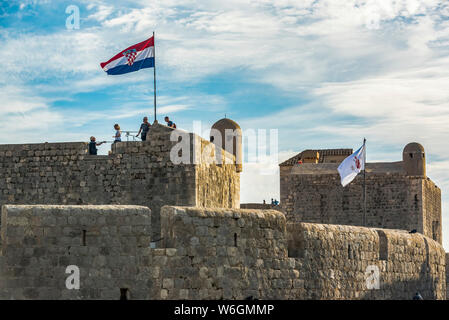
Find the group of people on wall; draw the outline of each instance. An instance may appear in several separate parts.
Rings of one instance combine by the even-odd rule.
[[[280,204],[278,200],[276,199],[271,198],[271,205],[275,205],[276,206]],[[263,200],[263,203],[264,205],[267,204],[265,200]]]
[[[141,141],[146,141],[147,135],[151,126],[151,125],[148,121],[148,117],[145,116],[136,137],[140,137]],[[97,155],[97,151],[98,151],[97,147],[107,142],[105,141],[97,142],[95,137],[91,135],[89,146],[89,155]],[[121,136],[122,132],[119,124],[115,124],[114,127],[115,131],[114,139],[113,143],[121,142]],[[177,125],[172,121],[171,121],[167,115],[164,119],[168,127],[175,129]]]

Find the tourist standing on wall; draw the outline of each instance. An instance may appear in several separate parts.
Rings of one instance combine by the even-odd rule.
[[[416,292],[415,297],[414,295],[413,300],[424,300],[420,293],[418,292]]]
[[[103,141],[98,143],[96,142],[96,138],[93,136],[91,136],[89,146],[89,154],[92,155],[97,155],[97,149],[96,147],[101,145],[102,144],[107,142],[105,141]]]
[[[116,124],[115,123],[114,128],[116,131],[115,136],[112,137],[115,138],[114,143],[119,142],[121,142],[121,133],[119,124]]]
[[[141,139],[142,141],[146,141],[147,134],[149,130],[150,126],[150,124],[148,121],[148,117],[144,117],[143,120],[143,122],[140,127],[139,131],[136,136],[137,137],[141,132]]]
[[[166,116],[165,119],[166,123],[167,121],[167,126],[171,128],[175,128],[174,129],[176,128],[176,124],[170,120],[168,116]]]

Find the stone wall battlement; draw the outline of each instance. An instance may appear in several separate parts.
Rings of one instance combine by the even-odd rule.
[[[171,154],[174,145],[179,141],[171,141],[170,135],[181,131],[155,124],[150,131],[147,142],[120,142],[113,145],[111,156],[95,156],[87,155],[87,143],[52,143],[0,146],[0,204],[59,204],[66,205],[99,204],[116,204],[143,205],[153,209],[152,222],[154,240],[160,239],[160,208],[164,205],[183,205],[234,208],[239,206],[240,178],[233,160],[233,155],[193,134],[185,133],[190,138],[186,148],[180,151],[186,153],[188,161],[177,163],[172,163]],[[216,164],[209,160],[214,157],[217,152],[221,153],[223,158],[231,158],[226,164]]]
[[[17,157],[42,156],[65,155],[70,155],[83,154],[87,153],[87,149],[88,143],[84,142],[64,142],[62,143],[48,143],[26,144],[14,144],[0,145],[0,157]]]
[[[132,206],[2,206],[3,223],[1,227],[2,251],[0,258],[0,299],[119,299],[121,292],[127,291],[130,299],[243,299],[251,296],[258,299],[410,299],[419,290],[425,299],[445,299],[445,252],[438,243],[422,235],[393,230],[301,223],[288,223],[282,213],[272,210],[244,210],[163,206],[162,210],[163,242],[169,247],[154,249],[149,245],[150,237],[151,212],[148,208]],[[65,271],[68,264],[80,267],[80,290],[68,290],[64,282],[68,276]],[[373,265],[379,269],[379,289],[369,289],[366,280]]]
[[[0,259],[0,299],[67,299],[94,298],[116,299],[120,298],[120,288],[132,288],[137,296],[147,294],[147,283],[138,279],[145,279],[147,271],[143,266],[151,234],[151,217],[149,208],[138,206],[119,206],[109,205],[105,206],[13,205],[2,206],[2,224],[1,228],[2,252]],[[75,266],[79,268],[81,283],[80,290],[67,290],[65,279],[70,275],[66,273],[67,266]]]
[[[426,165],[424,147],[418,143],[412,141],[403,148],[402,161],[388,162],[366,163],[366,174],[360,174],[350,183],[344,187],[341,184],[341,179],[337,169],[341,162],[350,154],[348,149],[322,150],[306,150],[280,164],[280,187],[281,209],[286,215],[289,221],[346,225],[354,225],[394,229],[401,229],[409,231],[415,230],[441,243],[442,237],[441,190],[426,175]],[[319,154],[335,156],[331,159],[319,158]]]
[[[417,290],[428,299],[445,299],[445,274],[446,266],[444,249],[439,243],[418,233],[413,234],[400,230],[368,228],[352,226],[318,224],[306,223],[288,223],[288,251],[290,256],[300,259],[302,272],[307,275],[305,286],[316,289],[307,291],[310,298],[331,299],[346,297],[352,299],[410,299]],[[372,280],[378,281],[379,289],[366,290],[366,283],[361,282],[366,279],[373,273]]]
[[[303,164],[288,171],[281,167],[280,187],[281,199],[281,209],[286,215],[289,221],[346,225],[363,225],[364,204],[363,197],[364,191],[363,187],[364,179],[363,174],[359,174],[349,185],[343,187],[337,170],[338,164],[326,163],[322,164]],[[441,191],[428,177],[418,176],[412,176],[393,170],[372,172],[367,169],[366,180],[366,225],[370,227],[377,227],[410,231],[414,229],[442,243],[441,218]],[[324,166],[323,170],[313,171],[318,166]],[[307,173],[301,171],[302,165]]]
[[[162,228],[162,235],[165,247],[185,247],[195,243],[201,244],[206,247],[207,245],[218,246],[226,246],[248,250],[252,248],[256,249],[262,246],[274,256],[285,256],[285,252],[280,252],[279,249],[285,250],[284,238],[286,221],[285,217],[281,212],[274,210],[219,209],[217,208],[209,209],[178,207],[163,207]]]

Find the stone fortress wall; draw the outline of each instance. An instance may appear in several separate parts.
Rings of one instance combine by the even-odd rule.
[[[131,299],[244,299],[250,297],[257,299],[410,299],[419,290],[425,299],[444,299],[446,294],[445,275],[445,253],[440,244],[418,233],[412,234],[403,231],[357,227],[288,222],[281,212],[273,210],[225,209],[164,206],[161,212],[163,247],[154,249],[149,246],[152,218],[150,209],[139,206],[92,206],[4,205],[2,211],[0,269],[0,299],[118,299],[124,295]],[[65,268],[74,264],[80,268],[80,290],[67,290],[65,283],[68,275]],[[372,270],[379,270],[380,289],[368,289],[366,280]]]
[[[420,233],[410,234],[406,231],[338,225],[343,224],[360,224],[360,201],[353,195],[361,189],[359,179],[352,183],[348,193],[337,191],[336,163],[350,151],[343,150],[337,155],[328,150],[319,165],[281,166],[281,203],[286,214],[275,210],[239,209],[240,165],[235,164],[239,152],[223,150],[219,138],[214,144],[188,132],[188,154],[173,147],[178,142],[169,140],[174,129],[156,125],[151,128],[147,142],[126,142],[114,144],[109,156],[88,156],[86,143],[33,144],[0,146],[0,202],[2,206],[0,256],[0,299],[119,299],[122,295],[132,299],[243,299],[249,297],[263,299],[409,299],[418,291],[427,299],[444,299],[446,295],[445,270],[446,257],[441,245],[441,214],[439,189],[419,169],[423,167],[397,163],[370,165],[372,183],[369,204],[381,206],[369,211],[368,220],[370,226],[410,230],[415,227]],[[65,285],[67,265],[75,265],[80,268],[81,290],[68,290]],[[237,124],[227,119],[221,119],[214,128],[220,131],[239,128]],[[366,279],[379,274],[380,289],[368,289]],[[170,155],[173,151],[189,163],[172,163]],[[219,153],[226,164],[212,163]],[[317,154],[314,150],[306,159],[311,159]]]
[[[416,143],[411,143],[405,147],[403,154],[403,161],[384,163],[366,163],[366,226],[393,229],[400,229],[410,231],[414,229],[442,244],[441,190],[426,176],[424,147]],[[342,187],[337,169],[339,164],[353,150],[347,149],[335,149],[336,156],[340,156],[339,161],[310,161],[310,150],[305,152],[308,156],[303,163],[297,163],[298,155],[280,165],[280,182],[281,208],[289,220],[293,221],[347,225],[363,225],[363,174],[359,174],[348,186]],[[324,150],[328,155],[333,150]],[[314,154],[319,154],[319,150],[314,150]]]
[[[189,134],[187,163],[175,164],[170,160],[170,152],[177,141],[169,140],[173,129],[160,125],[152,125],[147,142],[124,142],[113,144],[111,154],[107,156],[92,156],[87,154],[87,143],[53,143],[14,145],[0,145],[0,205],[7,204],[119,204],[140,205],[149,207],[152,211],[153,240],[160,240],[160,208],[164,205],[177,205],[234,208],[239,208],[239,175],[232,161],[233,156],[221,149],[211,148],[213,144],[193,134]],[[220,165],[210,164],[210,157],[214,157],[214,152],[222,152],[222,158],[228,161]]]
[[[0,299],[70,299],[89,298],[120,299],[120,288],[133,288],[133,294],[140,296],[146,294],[151,288],[150,282],[152,278],[145,267],[145,253],[151,240],[151,216],[149,208],[140,206],[121,206],[111,205],[107,206],[5,205],[2,209],[0,272]],[[66,268],[71,265],[76,265],[80,272],[80,290],[67,290],[66,285]]]

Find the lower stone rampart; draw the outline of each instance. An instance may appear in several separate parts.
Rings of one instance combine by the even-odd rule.
[[[123,296],[132,299],[311,299],[411,299],[417,290],[427,299],[444,299],[446,294],[445,255],[443,248],[436,242],[419,234],[410,234],[403,231],[346,226],[299,223],[288,224],[284,215],[276,210],[224,209],[164,206],[161,211],[162,241],[163,249],[153,249],[150,244],[151,214],[149,208],[134,206],[34,206],[7,205],[2,208],[0,271],[0,299],[118,299]],[[70,264],[80,268],[80,288],[70,290],[65,286],[68,275],[65,270]]]
[[[120,289],[132,289],[135,297],[146,298],[151,290],[151,275],[147,260],[151,231],[151,221],[150,208],[138,206],[118,206],[114,205],[94,206],[17,205],[7,205],[2,207],[2,223],[1,227],[2,249],[0,259],[0,299],[120,299]],[[67,289],[66,281],[70,274],[66,272],[68,266],[77,266],[79,270],[80,288],[71,290]]]
[[[289,223],[287,228],[289,237],[288,246],[289,255],[299,260],[301,273],[304,277],[305,299],[411,299],[417,291],[426,299],[445,299],[446,294],[445,273],[445,252],[441,245],[435,241],[418,233],[411,234],[401,230],[379,229],[349,226],[302,223]]]

